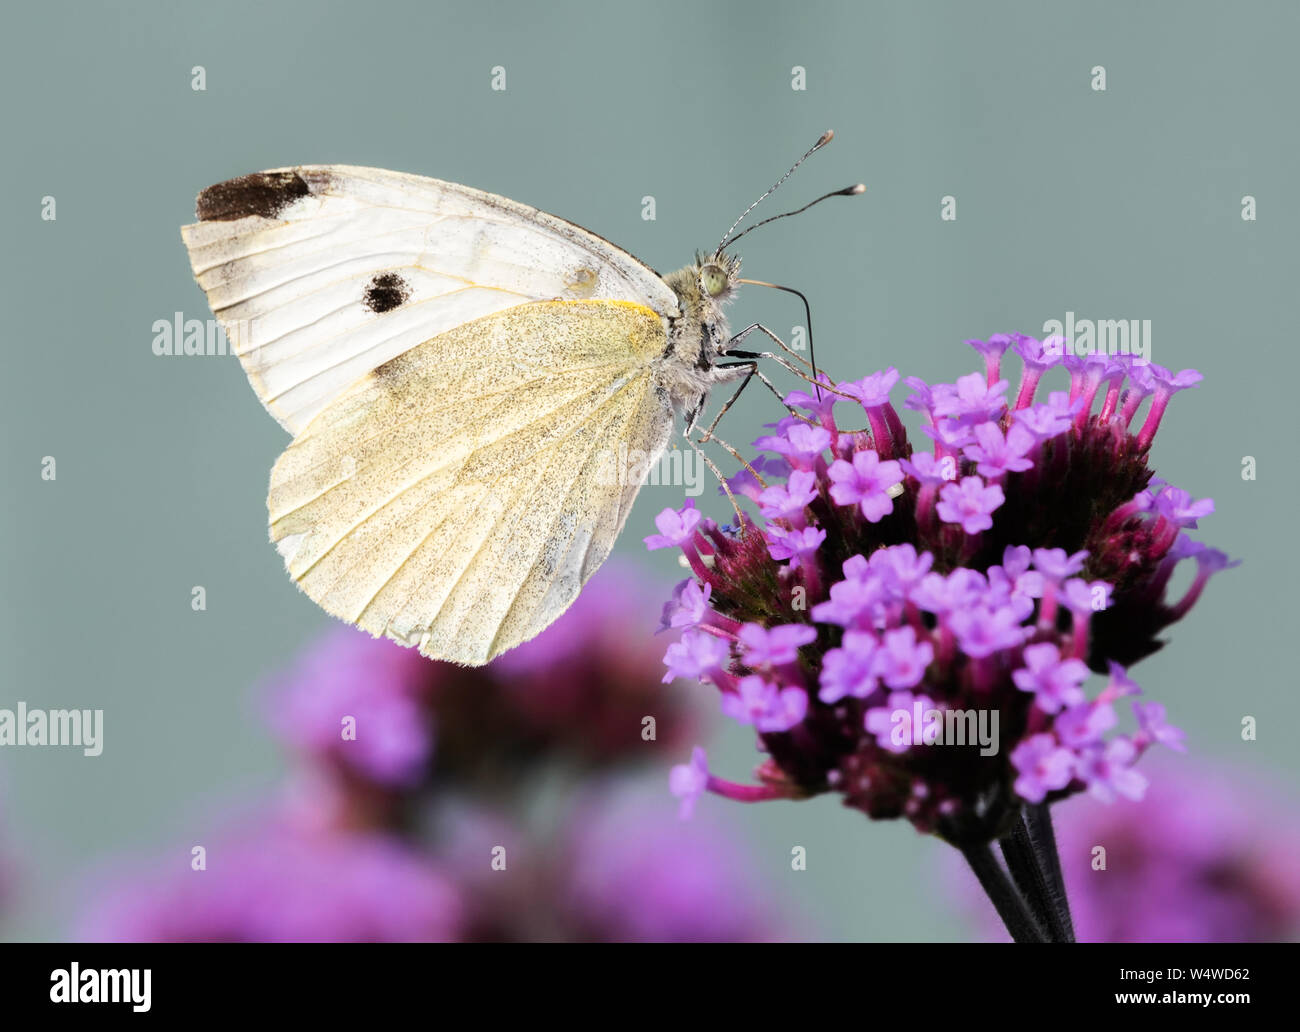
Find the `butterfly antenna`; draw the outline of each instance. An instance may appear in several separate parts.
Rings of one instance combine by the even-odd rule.
[[[859,183],[852,186],[827,193],[797,209],[772,216],[746,228],[729,241],[728,245],[733,244],[749,232],[760,227],[783,218],[802,213],[820,202],[835,196],[854,196],[863,193],[866,188],[864,184]]]
[[[818,140],[802,157],[797,160],[785,174],[756,200],[747,207],[727,231],[714,254],[720,254],[731,241],[731,235],[755,207],[756,207],[782,185],[805,160],[832,140],[834,136],[834,130],[827,130]]]

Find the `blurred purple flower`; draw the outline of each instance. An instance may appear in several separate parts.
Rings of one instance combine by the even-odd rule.
[[[1154,762],[1152,783],[1141,801],[1112,806],[1081,795],[1054,808],[1055,830],[1079,942],[1242,942],[1295,940],[1300,928],[1300,804],[1279,798],[1253,775],[1226,769],[1193,770],[1167,761]],[[967,869],[953,860],[946,868],[965,908],[991,938],[1005,939],[1007,935]]]
[[[590,582],[572,607],[542,634],[481,669],[431,661],[411,650],[347,627],[337,627],[306,651],[298,663],[274,685],[269,707],[271,723],[280,739],[308,758],[356,781],[390,793],[418,789],[431,775],[472,778],[485,769],[519,771],[535,757],[564,758],[583,764],[602,764],[646,754],[641,736],[643,718],[656,717],[656,742],[677,743],[695,728],[681,690],[660,685],[660,648],[651,637],[660,607],[655,589],[640,572],[614,560]],[[670,625],[684,628],[711,617],[707,593],[696,584],[683,586],[666,612]]]
[[[456,891],[428,856],[415,851],[395,837],[377,834],[305,835],[270,823],[242,830],[207,847],[206,870],[190,870],[190,851],[182,849],[147,873],[99,886],[96,903],[81,920],[74,937],[79,941],[211,941],[234,942],[377,941],[453,941],[459,933],[463,907]]]
[[[565,882],[564,909],[576,926],[575,937],[585,941],[763,941],[788,936],[793,929],[773,911],[771,893],[762,891],[751,855],[736,832],[722,822],[684,822],[676,819],[659,796],[626,795],[581,806],[571,820],[571,836],[563,850]]]
[[[426,768],[433,749],[433,720],[426,704],[430,686],[430,662],[413,651],[347,628],[338,628],[307,651],[272,700],[271,725],[283,742],[304,753],[333,757],[364,778],[388,786],[409,786],[417,781]]]

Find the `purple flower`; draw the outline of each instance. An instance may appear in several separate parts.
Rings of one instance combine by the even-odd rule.
[[[659,802],[640,791],[627,790],[586,802],[568,818],[569,835],[544,858],[560,880],[554,887],[543,884],[524,893],[513,883],[501,915],[519,938],[589,942],[729,942],[787,941],[810,936],[787,916],[738,829],[731,826],[722,814],[710,814],[708,821],[683,822],[672,817]],[[505,895],[498,879],[496,893]]]
[[[679,815],[682,820],[687,820],[692,816],[697,802],[708,786],[709,772],[706,751],[701,747],[697,746],[693,748],[690,763],[673,766],[670,772],[670,792],[681,800]]]
[[[456,940],[463,920],[464,905],[456,890],[430,859],[391,836],[376,834],[306,836],[272,827],[255,827],[207,844],[208,869],[197,873],[171,859],[149,875],[134,877],[97,894],[100,901],[82,920],[77,938],[93,941],[325,942],[331,941],[411,942]]]
[[[1141,688],[1128,675],[1125,669],[1119,664],[1112,661],[1108,661],[1109,679],[1107,687],[1103,693],[1104,698],[1118,698],[1141,694]]]
[[[1069,556],[1063,548],[1040,548],[1033,551],[1033,560],[1035,568],[1052,581],[1059,583],[1081,571],[1089,553],[1083,549]]]
[[[938,458],[932,452],[915,452],[910,459],[899,460],[899,466],[908,474],[925,486],[938,486],[957,479],[957,462],[951,457]]]
[[[644,541],[647,548],[652,550],[667,547],[680,547],[690,542],[701,520],[701,514],[695,507],[694,500],[689,500],[681,510],[663,509],[655,519],[655,523],[660,533],[646,537]]]
[[[911,600],[923,610],[938,614],[954,613],[968,608],[987,591],[986,579],[976,571],[965,568],[954,569],[947,577],[936,573],[927,574],[911,593]]]
[[[840,391],[858,400],[865,410],[888,404],[890,392],[899,380],[899,373],[893,366],[888,369],[872,374],[856,382],[844,382],[837,385]]]
[[[769,553],[773,559],[782,560],[796,558],[801,560],[815,554],[826,538],[826,532],[820,528],[811,527],[795,530],[790,530],[774,527],[769,532]]]
[[[987,359],[992,358],[1000,358],[1013,343],[1013,339],[1010,335],[1002,334],[994,334],[986,341],[975,339],[969,339],[964,342],[972,347],[979,353]]]
[[[697,680],[709,679],[724,668],[729,659],[729,650],[726,643],[714,635],[692,629],[684,632],[680,641],[670,644],[663,659],[668,671],[662,678],[664,684],[678,678]]]
[[[973,423],[947,418],[940,418],[932,425],[922,427],[922,433],[933,439],[950,452],[954,453],[959,452],[974,441]]]
[[[1074,416],[1067,406],[1064,410],[1059,404],[1044,403],[1017,410],[1012,413],[1016,425],[1022,427],[1039,440],[1047,440],[1069,430]],[[1052,399],[1066,399],[1067,395],[1063,392],[1053,392]]]
[[[787,406],[804,409],[812,414],[820,423],[830,423],[833,418],[833,408],[836,403],[843,400],[842,396],[830,390],[818,391],[794,390],[785,396],[784,402]],[[823,376],[818,381],[825,387],[831,386]]]
[[[914,687],[921,682],[934,655],[932,644],[927,641],[917,642],[915,629],[911,625],[885,632],[882,646],[875,654],[875,671],[887,687],[896,691]]]
[[[1051,734],[1038,734],[1023,740],[1010,755],[1011,762],[1019,774],[1014,783],[1016,794],[1033,803],[1042,802],[1048,793],[1066,787],[1073,777],[1075,757],[1071,751],[1060,746]]]
[[[1029,569],[1029,549],[1015,550],[1009,547],[1004,554],[1003,565],[991,566],[988,571],[990,597],[1000,603],[1009,603],[1016,607],[1019,620],[1027,619],[1033,608],[1034,601],[1044,596],[1046,586],[1043,577],[1039,572]]]
[[[933,555],[928,552],[918,554],[914,546],[909,543],[880,549],[872,554],[868,568],[877,573],[898,595],[905,595],[918,585],[933,565]]]
[[[818,698],[825,703],[832,704],[846,697],[866,698],[876,690],[878,682],[875,672],[874,658],[880,645],[872,632],[850,630],[845,633],[841,647],[830,651],[825,656],[820,676],[821,689]]]
[[[1132,740],[1119,735],[1104,746],[1097,746],[1087,752],[1079,761],[1078,774],[1088,785],[1089,792],[1102,802],[1112,802],[1118,795],[1134,801],[1141,798],[1148,782],[1144,775],[1133,769],[1132,765],[1138,756],[1138,750]]]
[[[786,428],[784,434],[765,436],[755,441],[755,447],[775,452],[785,457],[795,469],[811,469],[820,455],[830,447],[832,439],[829,431],[820,426],[813,426],[797,420]]]
[[[869,623],[875,611],[886,597],[885,584],[877,577],[850,577],[831,586],[829,600],[818,604],[812,610],[813,620],[845,627],[853,627]]]
[[[765,477],[788,477],[792,471],[788,461],[783,458],[774,458],[767,456],[761,456],[751,460],[734,475],[726,479],[725,484],[734,494],[757,501],[764,488],[755,477],[755,473]],[[721,484],[718,489],[718,493],[725,496],[725,492]]]
[[[1037,444],[1034,435],[1020,424],[1012,424],[1005,437],[996,423],[982,423],[973,428],[977,444],[968,445],[964,450],[966,457],[977,463],[977,472],[983,476],[992,478],[1001,476],[1009,472],[1022,472],[1033,467],[1033,462],[1024,456]]]
[[[971,426],[999,418],[1006,408],[1007,402],[1003,396],[1008,388],[1008,382],[1003,380],[991,385],[987,383],[986,377],[978,373],[972,373],[958,378],[954,389],[944,390],[941,394],[936,388],[934,411],[935,418],[951,418],[965,425]]]
[[[971,657],[982,658],[1003,650],[1014,648],[1025,639],[1026,629],[1021,626],[1022,618],[1013,605],[991,606],[981,605],[953,611],[948,620],[963,651]]]
[[[991,515],[1005,500],[1002,488],[995,484],[986,486],[979,476],[969,476],[962,479],[959,484],[947,484],[940,490],[940,500],[937,510],[940,519],[949,523],[960,524],[967,534],[977,534],[992,527],[993,521]]]
[[[1111,607],[1112,587],[1103,581],[1086,582],[1080,578],[1071,578],[1062,585],[1061,603],[1077,614],[1085,615],[1103,611]]]
[[[284,680],[272,703],[271,721],[280,738],[300,751],[322,757],[332,756],[371,782],[392,787],[412,786],[427,768],[434,749],[433,720],[423,698],[429,683],[430,664],[416,653],[347,628],[339,628],[301,659],[296,669]]]
[[[1208,498],[1195,502],[1187,491],[1172,487],[1165,487],[1154,499],[1155,508],[1158,513],[1180,527],[1196,529],[1198,525],[1198,520],[1213,513],[1215,509],[1213,500]]]
[[[712,592],[712,586],[707,584],[702,586],[695,579],[688,579],[679,583],[674,589],[672,598],[664,607],[659,630],[664,630],[694,627],[703,622],[709,612],[709,602]]]
[[[1064,353],[1061,338],[1052,337],[1042,342],[1034,338],[1022,335],[1016,335],[1017,339],[1013,347],[1028,368],[1040,372],[1052,367],[1060,362]]]
[[[757,674],[739,679],[736,692],[723,694],[721,704],[723,714],[744,724],[752,724],[758,731],[766,733],[788,731],[802,721],[807,712],[808,702],[806,694],[802,689],[794,687],[783,688]]]
[[[878,522],[893,509],[891,490],[904,479],[898,461],[881,461],[875,451],[863,451],[855,454],[851,463],[844,460],[836,460],[829,468],[828,474],[831,480],[830,493],[834,501],[841,506],[857,503],[864,518],[873,523]]]
[[[921,741],[924,728],[913,727],[913,718],[919,702],[921,715],[935,708],[934,701],[927,696],[904,690],[889,693],[885,705],[867,709],[864,718],[864,729],[873,736],[878,747],[892,753],[903,753]]]
[[[1055,722],[1054,729],[1063,746],[1076,750],[1101,742],[1105,733],[1115,726],[1118,719],[1113,707],[1109,702],[1084,702],[1064,710]]]
[[[1037,706],[1046,713],[1056,713],[1064,707],[1076,706],[1084,702],[1086,697],[1081,687],[1089,673],[1086,664],[1076,659],[1061,660],[1057,645],[1046,642],[1025,647],[1023,654],[1025,667],[1012,673],[1013,682],[1020,690],[1034,694]]]
[[[1186,752],[1184,743],[1185,733],[1180,729],[1166,722],[1166,706],[1156,701],[1134,702],[1132,708],[1139,725],[1140,733],[1145,739],[1165,745],[1179,752]]]
[[[904,407],[910,410],[919,411],[932,415],[935,402],[934,392],[926,382],[918,377],[907,377],[903,382],[914,391],[904,402]]]
[[[779,666],[797,662],[799,648],[816,640],[817,634],[815,628],[807,624],[790,624],[765,628],[759,624],[751,623],[740,628],[739,639],[744,648],[743,662],[752,669],[761,666]]]
[[[763,515],[769,519],[789,520],[795,517],[802,517],[803,511],[818,495],[817,480],[813,472],[804,470],[793,470],[785,484],[774,485],[762,491],[758,498]]]

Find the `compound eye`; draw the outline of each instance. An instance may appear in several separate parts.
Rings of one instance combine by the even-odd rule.
[[[700,281],[703,288],[710,297],[717,297],[727,289],[728,283],[728,276],[719,266],[710,265],[704,267],[700,275]]]

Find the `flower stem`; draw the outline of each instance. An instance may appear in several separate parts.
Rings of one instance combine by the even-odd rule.
[[[1045,928],[1050,942],[1074,942],[1075,938],[1048,806],[1044,803],[1026,807],[1011,832],[1001,839],[1001,848],[1011,874],[1040,925]]]
[[[962,847],[963,854],[1015,942],[1044,942],[1048,940],[1014,884],[997,860],[987,843]]]
[[[1075,942],[1075,934],[1049,807],[1045,802],[1027,807],[1026,819],[1027,827],[1037,855],[1045,867],[1054,903],[1058,912],[1058,920],[1065,934],[1065,942]]]

